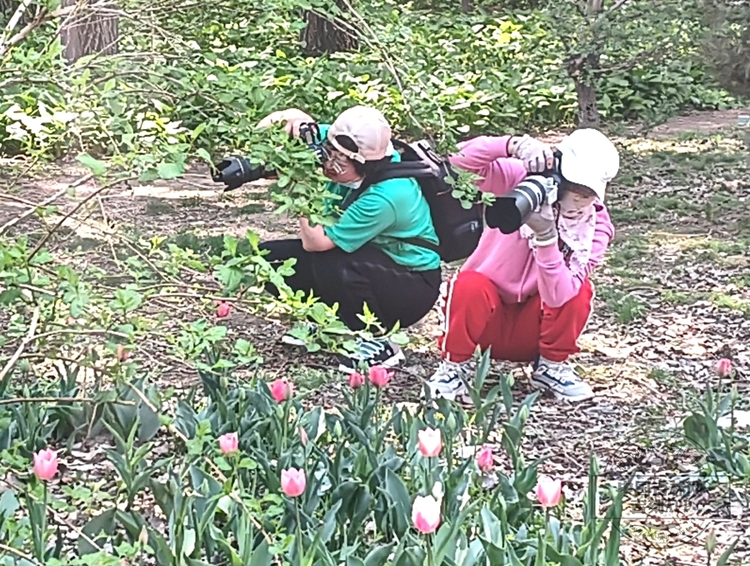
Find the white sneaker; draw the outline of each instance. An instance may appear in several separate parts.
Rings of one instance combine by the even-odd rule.
[[[339,357],[340,361],[339,370],[345,373],[349,374],[359,371],[359,366],[363,365],[368,367],[377,366],[388,368],[395,367],[405,360],[405,355],[398,345],[386,338],[387,339],[362,340],[357,343],[359,347],[358,352]]]
[[[281,338],[282,343],[289,345],[302,347],[306,345],[306,338],[313,336],[318,331],[319,327],[317,324],[310,322],[308,323],[303,323],[294,327],[289,331],[284,334]]]
[[[540,356],[531,378],[532,385],[538,388],[551,390],[556,398],[571,401],[582,401],[593,397],[594,393],[590,386],[584,382],[570,365],[565,362],[553,362]]]
[[[427,382],[430,392],[432,398],[443,398],[452,401],[466,402],[470,400],[467,387],[461,377],[467,380],[471,378],[473,366],[471,360],[459,363],[442,360],[436,370]]]

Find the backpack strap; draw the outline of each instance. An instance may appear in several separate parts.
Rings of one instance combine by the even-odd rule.
[[[425,178],[433,176],[434,173],[431,167],[421,162],[397,162],[390,164],[386,167],[382,169],[375,175],[369,179],[366,179],[360,187],[350,192],[342,203],[341,208],[344,210],[364,194],[364,192],[373,185],[387,180],[399,178]],[[439,246],[423,238],[414,237],[412,238],[398,238],[398,240],[439,253]],[[394,139],[394,145],[401,144],[406,145],[411,151],[415,151],[407,145]]]

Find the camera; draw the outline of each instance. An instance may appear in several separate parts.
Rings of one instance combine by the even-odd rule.
[[[560,187],[563,181],[560,171],[560,154],[556,152],[553,167],[541,173],[529,175],[508,193],[496,197],[494,203],[485,210],[485,218],[487,225],[492,228],[498,228],[503,234],[509,234],[516,231],[525,223],[532,212],[538,211],[545,202],[553,204],[558,200]]]
[[[225,191],[233,190],[247,183],[275,176],[275,172],[266,170],[263,165],[253,167],[249,160],[242,156],[230,156],[214,166],[216,170],[212,175],[212,180],[217,183],[222,183],[226,185]],[[314,123],[302,123],[299,128],[299,137],[308,148],[315,153],[322,166],[330,156],[322,141],[318,125]]]

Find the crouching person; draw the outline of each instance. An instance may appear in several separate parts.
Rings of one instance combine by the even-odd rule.
[[[429,313],[438,298],[441,281],[440,255],[432,249],[438,242],[429,206],[416,180],[412,178],[397,178],[371,183],[375,175],[390,163],[401,160],[391,141],[391,128],[381,112],[371,107],[357,106],[342,112],[331,125],[319,124],[324,151],[323,172],[330,179],[327,190],[343,198],[334,205],[343,209],[333,226],[311,226],[307,218],[299,218],[299,234],[297,238],[263,242],[259,248],[269,251],[266,260],[280,264],[290,258],[296,258],[295,273],[285,281],[294,290],[312,294],[330,306],[339,303],[338,317],[352,330],[361,330],[365,326],[358,316],[363,313],[365,303],[387,330],[398,324],[401,328],[410,327]],[[397,345],[384,337],[371,341],[362,341],[357,352],[343,360],[339,369],[352,372],[359,364],[393,366],[403,360],[404,355]],[[283,122],[289,133],[298,134],[300,124],[315,120],[296,108],[271,114],[262,121],[260,127]],[[285,342],[292,344],[295,340],[288,336]]]
[[[567,362],[570,356],[579,352],[578,340],[591,314],[594,290],[588,276],[602,261],[615,232],[604,202],[607,185],[619,170],[619,155],[612,142],[596,129],[582,129],[573,132],[553,148],[528,136],[478,137],[462,144],[450,160],[452,165],[475,173],[484,178],[478,182],[479,189],[498,195],[506,194],[530,173],[538,173],[556,167],[562,179],[557,200],[552,206],[548,202],[531,215],[519,230],[506,234],[495,228],[486,227],[478,246],[456,275],[444,284],[438,304],[443,331],[438,340],[443,360],[428,383],[433,396],[458,399],[467,393],[460,376],[468,377],[472,357],[478,346],[494,359],[516,362],[533,362],[532,385],[552,391],[557,397],[575,401],[593,397],[593,391]]]

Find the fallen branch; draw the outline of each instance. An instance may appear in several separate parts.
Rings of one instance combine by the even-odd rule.
[[[137,175],[115,180],[100,187],[85,198],[79,202],[77,206],[63,216],[58,222],[48,233],[44,238],[42,238],[29,255],[27,259],[27,262],[31,260],[40,250],[49,239],[64,223],[68,219],[81,209],[83,206],[102,192],[110,188],[122,183],[137,179]]]
[[[50,197],[39,203],[34,206],[15,218],[9,221],[0,228],[0,235],[4,234],[8,229],[22,220],[35,213],[38,209],[48,205],[64,195],[67,191],[84,183],[93,178],[93,174],[89,174],[82,177],[54,194]]]
[[[17,7],[14,13],[8,22],[4,31],[2,41],[0,41],[0,44],[4,44],[7,38],[15,28],[18,24],[22,17],[24,13],[31,3],[31,0],[22,0]]]
[[[40,308],[38,305],[34,310],[28,332],[17,349],[0,372],[0,382],[2,382],[7,374],[11,371],[15,364],[18,360],[26,347],[35,339],[35,332],[39,321],[40,313]]]
[[[4,551],[17,557],[23,560],[25,560],[35,565],[41,566],[39,562],[35,558],[20,551],[12,547],[8,546],[4,544],[0,544],[0,551]]]

